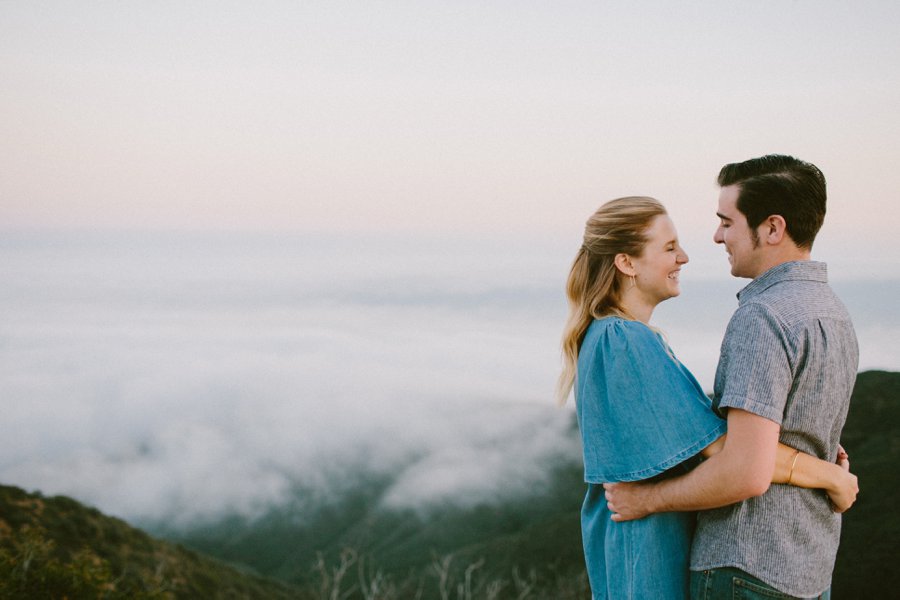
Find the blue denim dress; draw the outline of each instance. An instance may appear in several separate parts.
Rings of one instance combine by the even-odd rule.
[[[635,521],[620,523],[611,522],[601,483],[644,480],[684,473],[701,450],[726,432],[726,423],[712,412],[711,403],[691,373],[676,358],[660,336],[641,322],[609,317],[593,321],[586,333],[579,354],[575,393],[577,415],[583,443],[585,477],[588,487],[581,514],[584,552],[594,599],[688,598],[689,588],[688,565],[695,513],[660,513]]]

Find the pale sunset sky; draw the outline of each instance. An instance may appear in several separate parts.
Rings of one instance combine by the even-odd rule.
[[[689,250],[722,254],[709,242],[715,225],[716,175],[722,164],[773,152],[792,154],[819,165],[829,181],[829,212],[817,250],[849,276],[900,275],[900,261],[893,242],[900,224],[900,41],[900,4],[892,1],[634,2],[366,2],[277,0],[256,2],[0,1],[0,230],[139,229],[508,234],[565,242],[579,237],[585,218],[603,201],[623,195],[654,195],[667,204]]]

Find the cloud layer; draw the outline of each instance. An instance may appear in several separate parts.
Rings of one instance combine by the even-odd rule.
[[[186,525],[234,513],[251,517],[291,500],[300,488],[313,503],[341,494],[363,473],[390,480],[381,502],[392,508],[426,508],[434,504],[496,502],[540,485],[553,462],[580,456],[571,410],[554,408],[551,395],[559,363],[558,338],[565,312],[561,289],[570,256],[532,244],[458,239],[433,240],[193,235],[28,237],[7,235],[1,244],[0,326],[0,482],[73,496],[131,520]],[[656,318],[677,353],[707,388],[711,382],[720,340],[739,285],[685,280],[683,297],[660,306]],[[876,299],[898,294],[897,283],[854,283],[843,288],[860,332],[864,367],[898,368],[900,359],[893,344],[900,322]]]
[[[138,520],[175,519],[184,523],[232,512],[252,516],[285,500],[297,486],[324,494],[339,493],[346,480],[364,472],[393,475],[396,484],[385,496],[386,505],[408,507],[437,502],[477,502],[524,489],[543,478],[549,457],[577,456],[577,441],[570,430],[571,412],[554,409],[550,397],[556,366],[557,319],[537,319],[547,304],[522,273],[515,287],[505,288],[470,255],[445,256],[431,248],[430,263],[406,258],[406,247],[383,246],[354,261],[354,248],[328,247],[296,240],[286,248],[257,240],[248,246],[221,239],[180,247],[181,242],[101,238],[81,245],[69,241],[64,248],[30,241],[6,252],[18,253],[3,300],[6,315],[0,385],[7,406],[0,428],[0,477],[5,482],[76,496],[115,514]]]

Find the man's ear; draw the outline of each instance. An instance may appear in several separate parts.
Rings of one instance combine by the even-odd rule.
[[[770,245],[779,245],[786,235],[786,220],[780,215],[770,215],[760,226],[761,237]]]
[[[630,256],[624,253],[618,253],[614,259],[614,263],[617,269],[626,276],[631,277],[635,275],[635,271],[631,261]]]

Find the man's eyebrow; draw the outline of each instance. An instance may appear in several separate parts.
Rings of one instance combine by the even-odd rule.
[[[718,212],[716,213],[717,217],[718,217],[723,220],[727,220],[730,221],[731,219],[721,213]]]

